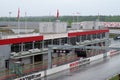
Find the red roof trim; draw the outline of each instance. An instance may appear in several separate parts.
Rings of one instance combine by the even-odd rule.
[[[31,36],[33,37],[28,37],[16,38],[8,39],[0,40],[0,45],[10,44],[14,44],[18,43],[27,42],[36,41],[43,40],[43,36]]]
[[[93,34],[97,34],[102,33],[109,32],[109,29],[106,29],[102,30],[94,30],[81,32],[72,32],[68,33],[68,37],[72,37],[84,35],[88,34],[86,35]]]
[[[13,44],[25,42],[30,42],[35,41],[44,40],[43,36],[31,36],[33,37],[28,37],[16,38],[6,39],[0,40],[0,45]],[[94,30],[81,32],[74,32],[68,33],[68,37],[72,37],[84,35],[89,34],[96,34],[100,33],[109,32],[109,30],[107,29],[103,29],[105,30]]]

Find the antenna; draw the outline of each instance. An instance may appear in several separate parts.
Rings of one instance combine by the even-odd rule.
[[[25,33],[27,33],[27,13],[25,11]]]
[[[18,35],[20,32],[20,26],[19,22],[20,14],[20,8],[18,8],[18,13],[17,17],[18,23]]]
[[[100,16],[98,12],[97,22],[98,21],[100,20]]]

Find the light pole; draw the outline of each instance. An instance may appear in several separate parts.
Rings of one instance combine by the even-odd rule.
[[[25,33],[27,33],[27,13],[25,11]]]
[[[8,26],[10,26],[10,20],[12,12],[9,12],[9,20],[8,24],[9,22]]]
[[[73,23],[74,21],[74,12],[72,18],[73,16]]]
[[[77,13],[76,17],[77,15],[77,21],[76,22],[80,21],[79,20],[79,14],[81,13],[77,12],[76,15]]]

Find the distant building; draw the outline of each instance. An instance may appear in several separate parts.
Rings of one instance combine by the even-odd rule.
[[[109,37],[109,30],[105,28],[102,28],[94,22],[86,22],[76,23],[72,23],[72,29],[70,30],[67,29],[67,23],[65,22],[39,22],[35,24],[38,24],[39,26],[35,28],[37,29],[38,27],[39,33],[27,33],[23,34],[3,35],[1,33],[0,40],[0,69],[10,69],[10,71],[13,67],[13,64],[18,63],[18,62],[24,64],[22,67],[24,68],[23,74],[25,75],[32,74],[30,73],[41,71],[47,69],[48,53],[48,45],[76,45],[93,46],[97,46],[101,47],[104,46],[108,47],[108,43],[107,41]],[[88,59],[91,61],[96,59],[101,58],[105,55],[106,51],[107,50],[101,49],[102,50],[92,49],[83,49],[75,48],[74,51],[74,53],[72,49],[66,50],[60,50],[52,51],[52,56],[51,54],[52,60],[52,69],[54,69],[54,67],[59,67],[57,66],[65,65],[72,62],[79,61],[80,61],[81,58]],[[16,75],[13,75],[16,73],[11,73],[11,75],[10,77],[16,78]],[[34,24],[30,27],[34,28]],[[66,66],[69,67],[71,67],[71,63],[70,66]],[[29,25],[32,24],[31,22]],[[0,79],[2,78],[1,76]]]

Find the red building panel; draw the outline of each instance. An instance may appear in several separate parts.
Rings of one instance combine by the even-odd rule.
[[[13,44],[25,42],[30,42],[35,41],[44,40],[43,36],[33,36],[31,37],[24,37],[18,38],[4,39],[0,40],[0,45],[11,44]],[[91,34],[96,34],[108,32],[110,31],[107,29],[103,29],[105,30],[94,30],[81,32],[72,32],[68,33],[68,37],[73,37],[78,36],[85,35],[88,34],[86,35]]]
[[[0,40],[0,45],[10,44],[14,44],[18,43],[27,42],[36,41],[43,40],[43,36],[31,36],[33,37],[28,37],[16,38],[6,39]]]
[[[77,32],[72,32],[68,33],[68,37],[72,37],[85,35],[88,34],[86,35],[93,34],[97,34],[102,33],[109,32],[109,29],[106,29],[102,30],[93,30],[89,31]]]

